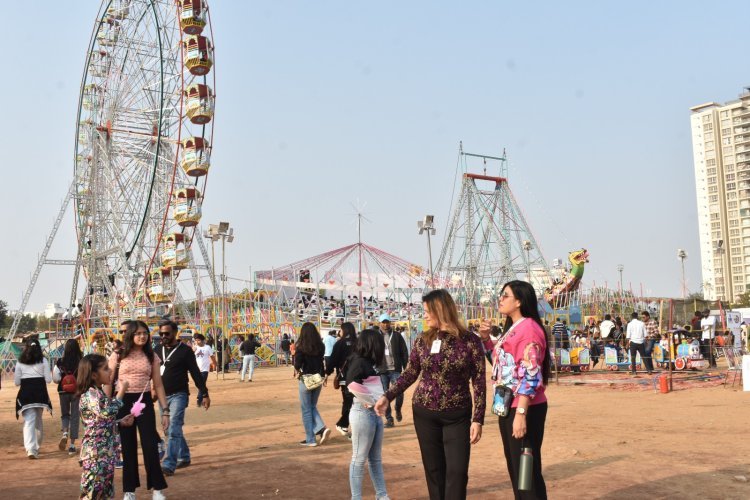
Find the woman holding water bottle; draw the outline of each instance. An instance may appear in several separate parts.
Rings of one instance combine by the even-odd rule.
[[[495,384],[495,393],[492,405],[493,413],[499,414],[499,426],[508,470],[516,499],[547,499],[546,487],[542,474],[541,452],[547,408],[545,390],[550,370],[545,331],[539,315],[535,290],[529,283],[517,280],[506,283],[500,295],[499,312],[506,317],[505,334],[495,342],[490,336],[491,325],[487,320],[483,321],[479,333],[486,349],[492,351],[493,366],[492,377]],[[533,465],[528,462],[532,456]]]

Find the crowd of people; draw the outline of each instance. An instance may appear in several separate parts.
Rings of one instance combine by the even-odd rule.
[[[63,355],[51,370],[36,336],[28,338],[16,365],[15,382],[19,388],[15,413],[24,420],[24,446],[29,459],[37,459],[43,434],[42,413],[46,409],[51,412],[52,406],[46,385],[56,381],[61,411],[62,432],[58,448],[70,455],[77,455],[82,469],[79,498],[114,498],[114,468],[123,468],[122,490],[126,500],[135,498],[135,491],[141,486],[138,459],[138,442],[139,438],[146,476],[146,488],[153,491],[153,499],[164,499],[167,486],[166,478],[174,475],[176,470],[191,466],[190,450],[183,433],[185,410],[189,403],[188,374],[198,390],[196,404],[207,410],[211,403],[206,382],[209,370],[216,367],[216,357],[202,334],[194,334],[192,346],[178,339],[178,325],[168,319],[158,324],[160,343],[157,349],[153,346],[150,327],[142,321],[126,320],[120,326],[121,341],[112,344],[112,353],[107,357],[94,352],[84,355],[77,339],[67,339]],[[81,420],[85,426],[79,449],[75,448]],[[159,414],[157,426],[157,404]]]
[[[411,402],[414,426],[424,468],[426,487],[431,499],[458,499],[466,496],[471,448],[482,438],[487,394],[485,370],[492,369],[491,409],[497,416],[507,468],[516,497],[546,498],[541,452],[547,409],[545,389],[550,369],[547,342],[532,286],[517,280],[505,285],[498,306],[506,321],[503,335],[487,320],[472,331],[462,322],[450,293],[437,289],[424,296],[422,306],[426,327],[410,348],[388,313],[379,314],[377,326],[357,332],[352,322],[343,322],[340,328],[323,336],[311,321],[303,324],[296,339],[285,337],[281,348],[292,363],[298,390],[304,439],[299,444],[311,449],[325,444],[332,436],[317,408],[318,398],[333,375],[333,388],[341,392],[341,413],[334,429],[351,440],[352,453],[349,465],[349,483],[352,499],[360,498],[366,468],[379,499],[389,499],[383,464],[389,458],[382,453],[387,430],[403,420],[404,391],[417,383]],[[192,462],[183,430],[191,377],[198,391],[196,403],[207,410],[211,403],[206,382],[208,371],[220,363],[202,335],[194,334],[191,345],[179,340],[177,324],[166,319],[158,325],[159,345],[154,345],[148,324],[130,319],[120,325],[121,345],[113,344],[108,358],[96,353],[83,355],[76,339],[69,340],[63,356],[51,370],[37,339],[29,338],[16,368],[16,382],[20,387],[16,414],[24,419],[24,442],[29,458],[38,458],[42,427],[41,412],[52,407],[46,385],[57,380],[63,427],[60,448],[78,456],[81,466],[81,498],[112,498],[115,492],[114,471],[121,462],[123,498],[132,499],[140,485],[138,442],[146,475],[146,486],[157,500],[166,497],[167,479]],[[239,346],[244,360],[239,379],[252,381],[254,352],[260,344],[250,335]],[[83,437],[77,450],[79,419],[84,423]],[[533,467],[521,466],[527,456],[533,456]]]
[[[682,326],[674,325],[668,330],[661,328],[649,311],[633,312],[625,323],[620,316],[606,314],[601,322],[592,317],[580,328],[571,330],[564,318],[558,317],[552,326],[545,322],[545,329],[548,333],[548,340],[550,347],[568,349],[585,347],[589,349],[593,369],[603,357],[606,348],[614,349],[620,362],[635,358],[639,355],[648,374],[654,371],[653,351],[657,345],[668,354],[671,334],[673,346],[694,345],[711,367],[716,367],[716,347],[732,347],[743,350],[748,348],[748,325],[744,321],[732,328],[721,330],[716,316],[708,309],[695,312],[689,323]],[[631,367],[631,372],[635,373],[634,363]]]

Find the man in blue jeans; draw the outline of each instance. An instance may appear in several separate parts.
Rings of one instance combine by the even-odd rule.
[[[178,339],[178,325],[171,320],[164,320],[159,323],[159,333],[161,337],[161,349],[155,350],[161,359],[161,374],[170,414],[170,421],[167,439],[167,452],[162,464],[162,470],[165,476],[173,476],[175,469],[189,466],[191,461],[189,448],[183,434],[184,414],[189,400],[188,376],[189,372],[196,386],[203,396],[202,404],[206,410],[211,406],[205,381],[198,367],[193,350]]]
[[[401,373],[408,363],[408,349],[405,341],[402,335],[392,329],[391,320],[388,314],[381,314],[379,318],[380,326],[379,330],[385,342],[384,359],[383,364],[377,368],[385,392],[399,379]],[[402,418],[403,394],[401,394],[395,399],[396,420],[401,422]],[[386,412],[386,422],[385,427],[394,427],[394,421],[391,410],[390,403]]]

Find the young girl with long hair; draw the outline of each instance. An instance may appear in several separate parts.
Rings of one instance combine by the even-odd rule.
[[[377,403],[375,408],[379,415],[385,414],[388,403],[414,383],[421,374],[421,379],[412,397],[413,418],[422,457],[430,500],[461,499],[466,497],[471,446],[481,439],[486,401],[485,362],[484,350],[478,337],[467,330],[459,319],[456,306],[448,291],[440,289],[431,291],[423,297],[424,319],[429,328],[418,337],[412,349],[407,367],[396,382]],[[473,389],[473,403],[469,387],[470,383]]]
[[[352,354],[347,361],[346,376],[347,387],[366,389],[369,402],[359,399],[366,396],[355,396],[350,410],[349,419],[352,435],[352,456],[349,472],[350,485],[352,500],[360,500],[362,496],[362,485],[365,461],[368,462],[370,477],[378,500],[388,500],[382,464],[383,420],[374,412],[373,404],[383,393],[381,381],[375,367],[381,365],[384,359],[385,345],[383,337],[377,330],[365,329],[358,337]]]
[[[495,383],[511,390],[514,394],[510,410],[506,415],[499,417],[499,426],[507,465],[515,498],[547,499],[546,487],[542,474],[542,461],[541,452],[547,408],[545,388],[548,382],[550,367],[545,331],[539,315],[536,293],[533,287],[527,282],[516,280],[505,284],[500,295],[499,310],[506,318],[504,337],[496,341],[491,339],[489,321],[484,321],[480,329],[480,334],[487,349],[493,351],[493,379]],[[533,455],[532,488],[528,491],[518,491],[518,478],[522,448],[531,448]]]
[[[299,394],[302,417],[306,438],[300,445],[313,447],[323,443],[328,439],[330,431],[325,425],[317,409],[317,403],[322,387],[308,389],[303,380],[304,376],[317,374],[324,377],[324,345],[317,329],[314,324],[307,322],[302,325],[296,346],[296,353],[294,361],[294,376],[299,379]],[[316,436],[320,436],[320,441],[316,443]]]
[[[32,337],[26,341],[25,346],[16,364],[14,379],[16,386],[20,386],[16,400],[16,418],[22,415],[24,419],[24,426],[23,431],[25,448],[28,458],[33,459],[38,458],[39,450],[43,437],[42,413],[45,408],[52,414],[52,406],[47,389],[47,384],[51,382],[51,374],[48,361],[44,357],[38,339]]]
[[[80,459],[82,469],[80,492],[80,499],[107,499],[114,498],[115,491],[114,482],[114,474],[116,459],[116,431],[114,426],[117,413],[123,405],[123,399],[128,386],[128,381],[122,381],[119,385],[117,395],[113,398],[108,397],[101,387],[111,381],[111,373],[106,358],[97,354],[90,354],[83,357],[78,366],[76,399],[80,399],[80,408],[85,427],[81,448]],[[132,425],[133,416],[129,415],[123,419],[122,425]]]
[[[123,345],[121,353],[113,353],[108,360],[111,376],[110,385],[105,389],[108,395],[112,395],[112,386],[124,381],[129,383],[123,398],[124,405],[119,409],[118,420],[132,413],[136,417],[133,426],[120,426],[120,433],[123,461],[123,482],[124,500],[135,499],[135,489],[140,487],[137,450],[138,442],[136,431],[140,434],[143,457],[147,478],[147,489],[154,489],[153,498],[158,500],[165,498],[161,491],[167,487],[160,464],[158,452],[158,444],[159,438],[156,427],[156,419],[151,391],[152,384],[162,408],[161,424],[165,433],[169,425],[169,411],[160,372],[160,358],[153,352],[149,328],[144,322],[132,320],[124,323]]]
[[[79,363],[82,357],[82,353],[77,339],[68,339],[65,344],[62,358],[58,360],[53,369],[52,380],[58,384],[57,388],[61,410],[62,437],[59,442],[59,451],[65,451],[67,446],[68,454],[72,456],[76,453],[75,442],[78,438],[80,417],[79,412],[80,398],[77,394],[76,377]]]

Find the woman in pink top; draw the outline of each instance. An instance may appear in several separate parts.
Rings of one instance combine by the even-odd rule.
[[[143,321],[124,321],[119,330],[123,333],[123,346],[121,352],[114,352],[108,360],[116,391],[118,381],[128,381],[128,386],[123,401],[123,405],[117,415],[118,421],[132,412],[136,417],[132,426],[120,425],[120,432],[123,460],[123,488],[125,500],[134,499],[136,488],[140,487],[138,468],[137,440],[136,427],[140,435],[144,464],[147,476],[147,489],[154,489],[153,499],[165,499],[162,490],[168,487],[160,465],[157,444],[159,439],[156,429],[156,420],[151,391],[152,382],[162,409],[161,423],[165,434],[169,425],[169,412],[160,372],[160,358],[153,352],[149,329]],[[106,390],[108,395],[112,395],[112,383]]]
[[[505,334],[497,342],[490,338],[491,324],[485,320],[479,330],[485,349],[492,351],[493,366],[492,377],[496,385],[502,385],[512,390],[514,395],[510,411],[506,416],[498,418],[507,466],[516,499],[547,499],[546,487],[542,474],[541,448],[543,440],[547,406],[545,387],[548,381],[550,366],[545,333],[539,314],[535,290],[529,283],[517,280],[506,283],[501,293],[498,311],[506,317]],[[531,448],[534,456],[532,486],[530,491],[518,491],[518,476],[522,448]]]

